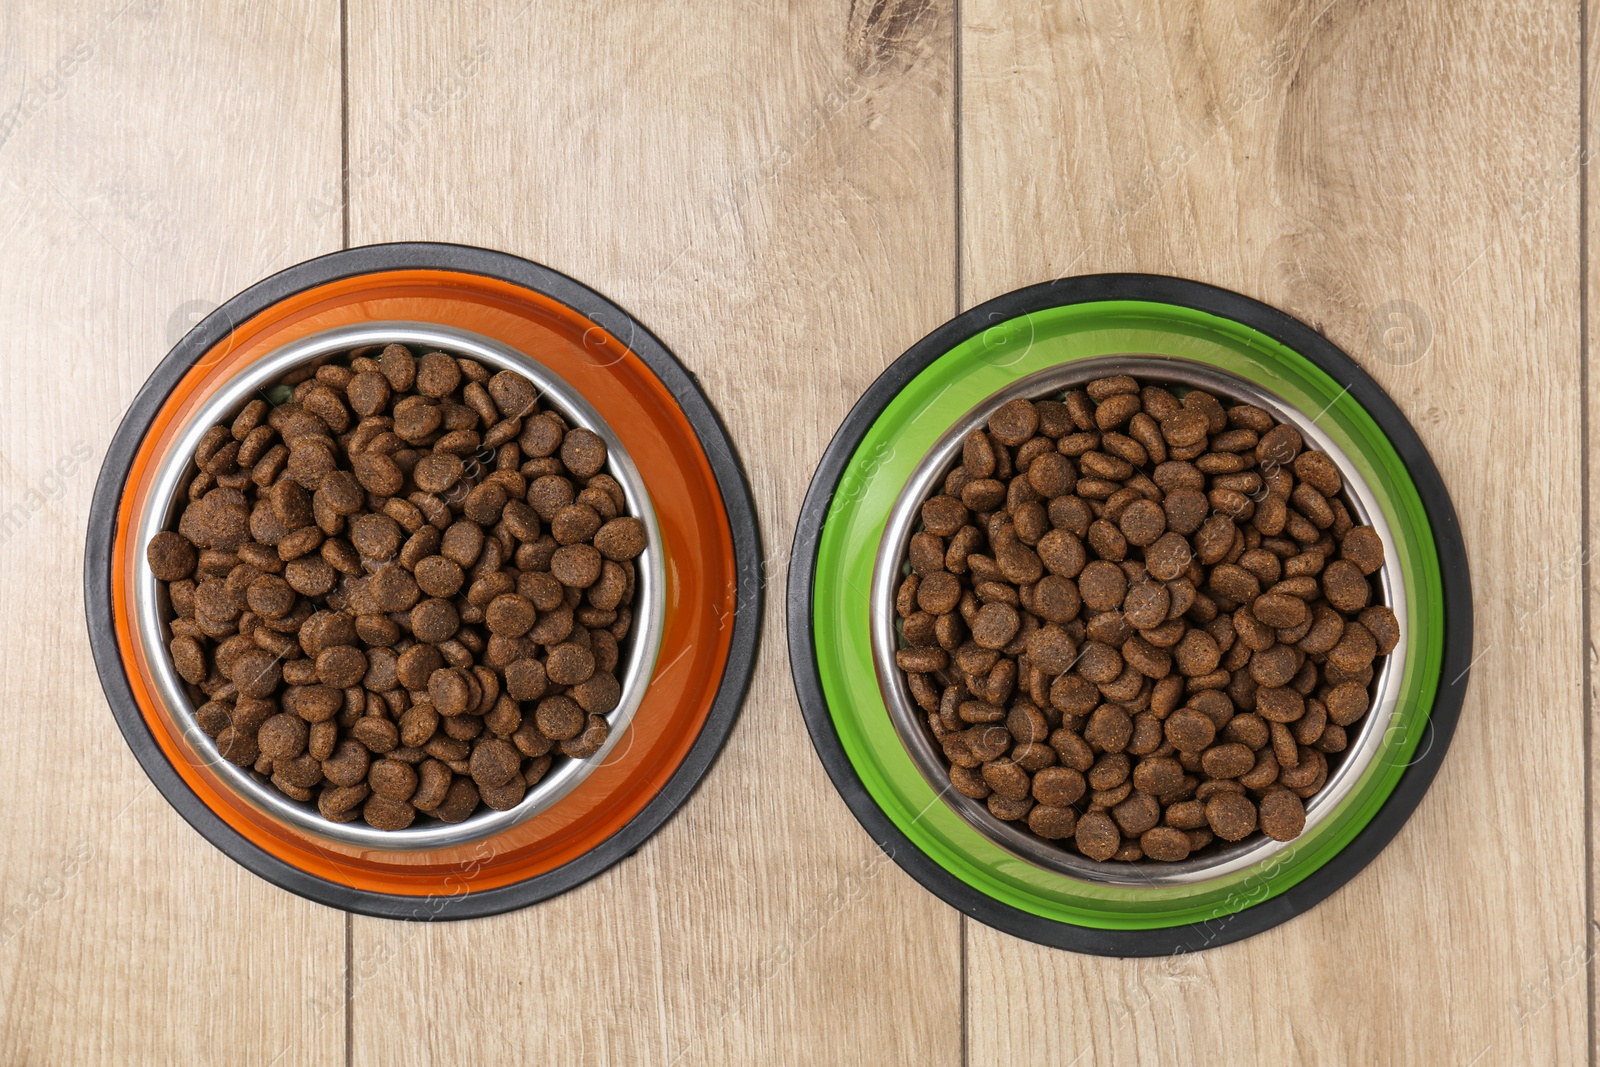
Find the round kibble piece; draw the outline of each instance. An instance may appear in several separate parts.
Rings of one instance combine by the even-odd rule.
[[[1355,563],[1345,559],[1329,562],[1324,568],[1321,578],[1322,589],[1330,605],[1338,611],[1349,613],[1357,612],[1367,606],[1371,591],[1366,577]]]
[[[1071,837],[1075,832],[1078,821],[1077,813],[1071,808],[1038,804],[1031,808],[1027,816],[1027,823],[1030,830],[1040,837],[1049,840],[1059,840]]]
[[[418,392],[427,397],[442,398],[447,396],[458,388],[461,378],[460,368],[455,359],[445,353],[436,351],[424,354],[417,365],[415,385]]]
[[[367,672],[368,664],[366,654],[356,647],[349,645],[340,645],[326,648],[316,656],[316,669],[318,678],[323,685],[344,689],[360,684]]]
[[[169,582],[181,580],[193,573],[198,557],[195,546],[189,541],[173,531],[161,531],[152,537],[147,547],[147,559],[153,574],[159,580]]]
[[[373,795],[368,797],[362,808],[362,816],[369,825],[377,829],[390,831],[406,829],[414,821],[416,812],[410,803],[379,795]]]
[[[1074,839],[1078,850],[1091,859],[1102,862],[1111,859],[1121,844],[1120,832],[1110,816],[1101,811],[1092,811],[1078,819]]]
[[[1020,445],[1033,436],[1038,427],[1038,414],[1033,402],[1021,398],[1009,401],[996,410],[989,420],[988,429],[994,440],[1003,445],[1014,446]]]
[[[591,650],[574,643],[564,643],[550,649],[546,662],[546,670],[549,681],[558,685],[573,686],[585,681],[594,673],[595,661]]]
[[[1166,532],[1166,516],[1160,505],[1152,501],[1141,499],[1132,502],[1123,510],[1119,523],[1120,530],[1129,544],[1142,548],[1152,544]]]
[[[508,593],[494,598],[483,612],[484,622],[491,632],[501,637],[514,638],[527,633],[533,626],[537,618],[537,612],[531,602],[519,595]]]
[[[293,759],[305,751],[310,731],[305,721],[294,715],[279,714],[271,717],[261,724],[257,738],[257,744],[262,754],[275,761]]]
[[[535,718],[538,728],[545,736],[557,740],[562,740],[576,736],[583,728],[585,721],[585,712],[575,701],[563,696],[552,696],[541,700],[536,709]]]
[[[1039,770],[1034,776],[1032,782],[1032,794],[1041,804],[1064,808],[1075,804],[1085,793],[1086,785],[1083,775],[1077,770],[1062,766],[1050,766]]]
[[[1205,806],[1205,816],[1211,831],[1220,839],[1231,842],[1241,840],[1257,828],[1257,809],[1245,795],[1234,792],[1220,792],[1210,797]]]
[[[1306,815],[1303,801],[1292,792],[1282,790],[1266,794],[1261,800],[1259,814],[1260,829],[1268,836],[1279,841],[1288,841],[1298,837],[1304,828]]]
[[[556,550],[551,559],[549,572],[568,588],[587,589],[599,579],[603,557],[598,550],[590,544],[565,545]]]
[[[570,472],[580,478],[588,478],[598,473],[606,462],[607,452],[605,443],[597,434],[585,428],[579,427],[567,431],[560,448],[560,458]]]
[[[415,567],[414,580],[423,594],[436,598],[447,598],[455,596],[461,589],[465,579],[465,573],[459,563],[442,555],[434,555],[420,560]]]
[[[1287,629],[1299,626],[1308,620],[1310,613],[1304,600],[1285,594],[1267,593],[1256,598],[1251,605],[1251,610],[1255,618],[1266,625],[1275,629]]]
[[[1167,741],[1180,752],[1197,754],[1204,751],[1212,742],[1215,736],[1215,725],[1212,719],[1194,708],[1185,707],[1173,712],[1165,722],[1164,733]]]
[[[1144,854],[1148,858],[1162,862],[1180,862],[1188,858],[1191,850],[1188,835],[1181,830],[1168,826],[1158,826],[1145,831],[1140,838],[1140,846]]]
[[[620,516],[603,524],[593,536],[593,545],[605,558],[619,562],[634,559],[643,552],[647,545],[645,527],[640,520],[631,516]]]
[[[390,758],[374,761],[368,773],[368,784],[373,794],[397,801],[409,801],[415,792],[418,781],[417,773],[409,764]]]
[[[522,756],[513,745],[499,738],[486,738],[476,743],[470,758],[470,774],[480,788],[501,786],[518,776]]]
[[[1016,636],[1019,625],[1019,618],[1015,609],[1001,601],[984,605],[978,612],[971,624],[973,640],[982,647],[990,649],[1001,649]]]

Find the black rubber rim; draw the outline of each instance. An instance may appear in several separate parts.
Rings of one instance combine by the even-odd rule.
[[[1408,421],[1375,381],[1329,340],[1291,316],[1238,293],[1185,279],[1145,274],[1104,274],[1068,278],[1016,290],[970,309],[933,331],[892,363],[864,393],[833,438],[815,472],[799,516],[789,569],[787,619],[791,668],[803,716],[819,758],[852,813],[885,853],[933,894],[961,912],[999,930],[1041,944],[1101,956],[1143,957],[1190,952],[1238,941],[1271,928],[1315,906],[1365,868],[1392,839],[1417,807],[1441,764],[1457,723],[1468,679],[1472,642],[1472,601],[1466,554],[1456,513],[1436,467]],[[1439,687],[1418,751],[1381,809],[1344,849],[1303,881],[1268,901],[1207,922],[1150,930],[1103,930],[1053,921],[996,901],[965,884],[918,850],[877,806],[844,753],[822,690],[812,632],[813,594],[819,537],[840,478],[866,432],[905,385],[947,351],[998,322],[1050,308],[1106,300],[1144,300],[1186,307],[1240,322],[1288,346],[1345,386],[1387,435],[1412,477],[1428,515],[1439,557],[1444,599],[1444,650]]]
[[[752,498],[731,438],[692,373],[652,334],[616,304],[568,276],[516,256],[475,247],[439,243],[409,242],[352,248],[304,262],[258,282],[205,317],[162,360],[133,401],[111,441],[92,497],[84,560],[86,614],[91,647],[105,694],[128,745],[164,797],[204,838],[246,868],[275,885],[322,904],[375,917],[420,920],[457,920],[497,914],[551,898],[591,879],[633,853],[684,804],[708,772],[734,725],[754,668],[763,598],[759,532]],[[542,293],[585,315],[640,357],[674,397],[696,433],[715,476],[731,528],[737,585],[732,637],[726,666],[710,711],[695,743],[659,793],[621,829],[579,858],[547,872],[507,886],[453,895],[414,897],[359,890],[306,873],[259,848],[230,827],[194,794],[161,750],[135,702],[118,650],[111,608],[111,556],[121,495],[135,454],[161,404],[192,365],[240,323],[295,293],[338,279],[394,269],[436,269],[488,276]]]

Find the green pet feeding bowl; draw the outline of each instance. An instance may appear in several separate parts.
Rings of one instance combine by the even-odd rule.
[[[1102,955],[1143,956],[1192,951],[1238,940],[1283,922],[1328,896],[1374,858],[1415,808],[1442,761],[1461,706],[1471,652],[1471,588],[1456,516],[1437,471],[1409,424],[1375,382],[1325,338],[1275,309],[1225,290],[1179,279],[1142,275],[1096,275],[1033,286],[990,301],[940,327],[892,364],[857,403],[823,456],[801,512],[790,570],[788,603],[791,664],[807,727],[826,769],[858,820],[900,866],[947,903],[991,926],[1039,943]],[[1008,398],[1053,396],[1095,378],[1118,373],[1203,387],[1226,399],[1264,406],[1334,458],[1347,476],[1347,505],[1384,537],[1388,561],[1375,578],[1401,625],[1401,641],[1374,678],[1372,709],[1353,729],[1348,749],[1331,760],[1327,785],[1308,802],[1306,831],[1289,843],[1262,837],[1208,849],[1182,864],[1094,862],[1033,837],[949,788],[940,756],[893,666],[892,594],[917,505],[957,459],[962,436]]]

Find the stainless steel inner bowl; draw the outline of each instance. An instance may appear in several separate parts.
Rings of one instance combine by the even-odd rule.
[[[963,439],[1010,399],[1049,399],[1098,378],[1126,373],[1144,381],[1178,383],[1211,391],[1220,398],[1257,405],[1298,430],[1309,444],[1333,457],[1345,479],[1344,499],[1359,521],[1375,528],[1385,543],[1385,567],[1378,572],[1383,601],[1401,620],[1400,644],[1382,661],[1373,681],[1371,706],[1344,752],[1330,757],[1327,783],[1307,804],[1305,838],[1350,792],[1381,748],[1395,709],[1407,643],[1405,595],[1392,535],[1375,497],[1351,460],[1316,423],[1321,414],[1299,412],[1256,383],[1201,363],[1164,356],[1133,354],[1092,358],[1069,363],[1024,377],[981,401],[939,439],[911,476],[891,511],[875,562],[870,596],[872,651],[879,685],[897,734],[928,783],[951,808],[992,842],[1029,863],[1069,877],[1106,886],[1143,887],[1186,885],[1224,876],[1268,860],[1295,843],[1276,841],[1259,834],[1238,843],[1209,846],[1202,855],[1178,863],[1093,861],[992,816],[985,805],[951,789],[944,757],[893,659],[900,645],[894,601],[911,535],[918,529],[920,505],[959,460]]]
[[[654,668],[664,628],[664,567],[660,532],[647,489],[627,450],[601,416],[570,384],[525,354],[476,333],[420,322],[392,321],[333,328],[288,344],[246,367],[195,410],[161,458],[147,505],[138,517],[133,542],[141,561],[132,599],[137,639],[151,668],[156,690],[197,756],[258,811],[322,838],[365,849],[421,851],[460,845],[495,835],[546,811],[575,789],[606,757],[626,731],[645,694]],[[209,427],[231,418],[242,406],[295,368],[328,362],[357,347],[400,342],[418,351],[441,350],[525,375],[540,389],[542,402],[560,413],[570,424],[590,429],[606,441],[609,471],[622,486],[629,512],[644,522],[648,547],[636,560],[635,626],[621,648],[618,677],[622,692],[618,706],[606,716],[611,729],[606,743],[596,755],[582,761],[558,756],[549,773],[513,808],[503,811],[483,809],[461,823],[447,824],[424,817],[403,831],[379,831],[359,821],[341,824],[326,820],[311,803],[297,802],[276,791],[260,775],[222,759],[212,740],[195,722],[195,693],[176,673],[168,653],[170,605],[143,557],[151,537],[171,524],[196,445]]]

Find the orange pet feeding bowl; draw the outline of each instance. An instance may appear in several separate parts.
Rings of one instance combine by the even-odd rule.
[[[706,772],[732,727],[752,670],[760,615],[759,546],[751,498],[726,433],[698,385],[662,344],[611,302],[566,276],[512,256],[461,245],[397,244],[353,249],[306,262],[258,283],[210,315],[176,346],[148,380],[118,428],[95,491],[86,544],[85,589],[91,642],[107,698],[134,753],[165,797],[203,836],[250,870],[291,891],[329,905],[373,915],[418,919],[458,919],[502,912],[562,893],[631,854],[683,803]],[[172,489],[158,475],[199,411],[260,362],[373,322],[433,326],[531,362],[587,401],[631,461],[656,519],[658,625],[628,640],[647,640],[634,708],[608,751],[545,802],[487,819],[482,833],[417,834],[379,841],[263,804],[193,725],[192,711],[141,638],[141,610],[152,584],[142,549],[151,514],[164,513]]]

